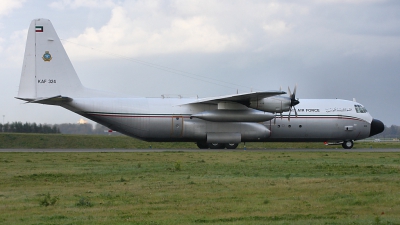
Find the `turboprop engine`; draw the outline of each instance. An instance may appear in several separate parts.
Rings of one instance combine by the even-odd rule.
[[[294,89],[293,94],[291,91],[289,87],[288,86],[289,97],[280,96],[276,96],[255,100],[250,101],[250,103],[249,107],[255,109],[261,110],[267,112],[280,113],[284,112],[289,111],[288,121],[289,120],[290,122],[290,116],[292,111],[296,112],[295,113],[296,118],[297,116],[297,112],[295,108],[296,105],[300,103],[300,101],[296,98],[296,94],[297,84]]]
[[[289,97],[281,96],[273,96],[275,97],[262,98],[264,99],[250,101],[250,103],[249,107],[255,109],[260,110],[266,112],[280,113],[288,111],[291,107],[291,100]]]

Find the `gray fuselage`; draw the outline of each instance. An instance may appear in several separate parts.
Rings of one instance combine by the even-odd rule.
[[[206,141],[214,134],[230,133],[239,134],[240,142],[259,141],[325,141],[330,142],[348,140],[357,140],[369,137],[371,132],[371,123],[373,119],[368,112],[356,112],[355,105],[361,105],[352,101],[333,99],[302,99],[297,108],[297,117],[292,113],[289,121],[287,112],[281,117],[278,113],[275,119],[259,123],[249,122],[212,122],[190,117],[191,115],[205,111],[216,110],[218,105],[210,104],[185,104],[194,100],[192,99],[168,98],[74,98],[72,102],[61,105],[72,111],[121,133],[147,141],[193,141],[197,142]]]

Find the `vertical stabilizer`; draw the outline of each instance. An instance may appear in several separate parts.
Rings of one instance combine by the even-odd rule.
[[[60,95],[71,97],[79,93],[84,89],[52,25],[49,19],[36,19],[31,22],[28,32],[27,40],[22,71],[19,89],[18,98],[27,99],[33,99],[51,97]]]

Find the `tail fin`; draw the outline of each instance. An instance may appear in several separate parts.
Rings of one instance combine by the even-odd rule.
[[[22,71],[18,95],[19,100],[20,99],[31,101],[37,99],[54,97],[55,96],[73,96],[83,91],[84,89],[62,45],[60,40],[55,31],[49,19],[36,19],[31,22],[28,32],[27,40]]]

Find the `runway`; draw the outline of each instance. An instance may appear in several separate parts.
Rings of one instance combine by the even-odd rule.
[[[96,153],[107,152],[109,153],[114,152],[133,152],[131,153],[138,152],[198,152],[217,152],[215,151],[222,152],[242,152],[240,151],[247,152],[400,152],[400,149],[383,149],[373,148],[363,149],[359,149],[353,148],[355,149],[240,149],[230,150],[232,149],[227,150],[219,149],[221,150],[209,149],[0,149],[0,153],[13,152],[20,152],[18,153],[29,152],[35,153],[42,152],[49,152],[70,153],[74,152],[78,153],[83,152],[88,153],[92,152]]]

